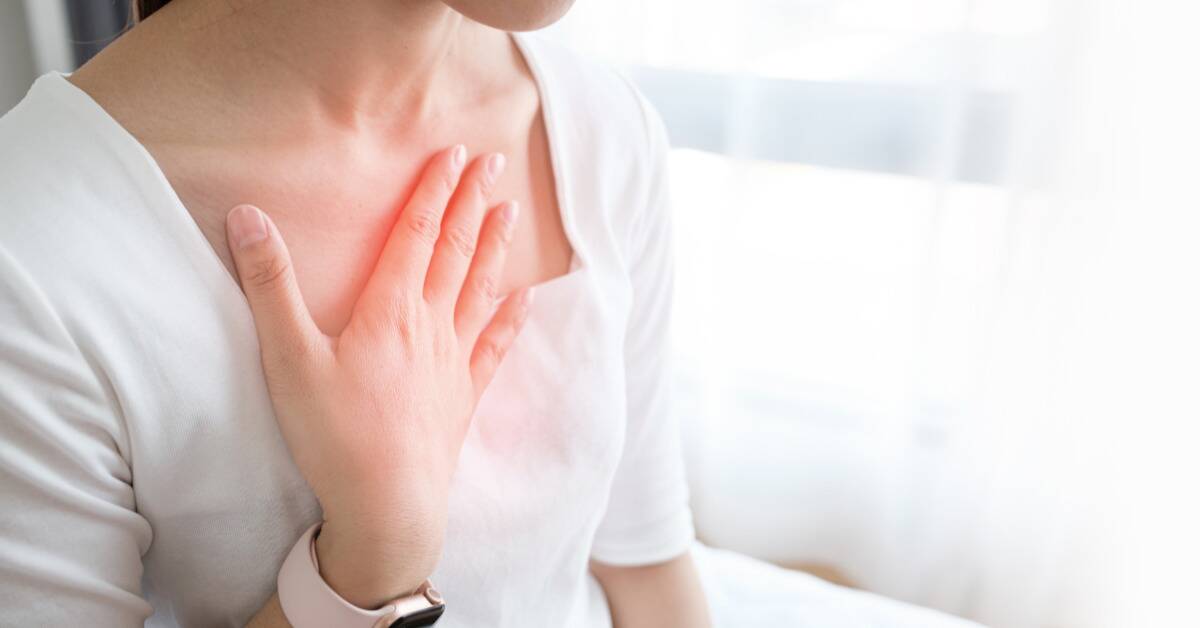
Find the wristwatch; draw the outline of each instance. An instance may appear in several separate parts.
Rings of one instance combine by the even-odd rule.
[[[320,576],[315,540],[322,523],[318,523],[307,529],[290,551],[279,572],[277,583],[279,600],[285,616],[294,628],[414,628],[434,625],[444,612],[445,604],[440,594],[427,579],[413,594],[393,600],[376,610],[367,610],[356,607],[337,594]]]

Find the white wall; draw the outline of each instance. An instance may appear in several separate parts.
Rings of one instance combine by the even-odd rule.
[[[5,112],[18,102],[25,93],[35,74],[33,55],[27,30],[27,21],[24,3],[20,0],[0,0],[0,112]]]
[[[74,70],[74,59],[65,4],[60,0],[0,0],[0,114],[6,112],[23,97],[34,79],[45,72],[54,71],[68,72]]]

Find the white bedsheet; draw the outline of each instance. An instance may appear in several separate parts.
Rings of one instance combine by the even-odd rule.
[[[833,584],[811,575],[781,568],[736,552],[709,547],[698,542],[693,545],[693,553],[701,579],[710,603],[715,628],[979,628],[979,624],[949,615]]]

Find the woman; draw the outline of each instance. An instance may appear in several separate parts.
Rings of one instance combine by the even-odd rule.
[[[143,3],[141,22],[69,78],[48,74],[0,124],[2,350],[5,520],[0,531],[0,623],[7,625],[313,625],[296,611],[286,616],[276,592],[281,566],[311,525],[323,521],[314,545],[320,578],[348,603],[368,611],[418,591],[429,577],[447,601],[442,626],[703,626],[707,609],[688,551],[693,536],[677,435],[666,411],[663,354],[669,285],[662,126],[626,82],[532,39],[505,32],[541,27],[566,11],[566,0],[354,0],[176,0]],[[492,316],[494,294],[509,295]]]
[[[691,559],[693,532],[677,431],[668,409],[665,339],[671,290],[663,124],[628,83],[535,39],[507,32],[537,28],[561,16],[570,0],[159,0],[140,2],[140,22],[77,73],[45,75],[0,123],[0,569],[0,625],[319,626],[426,625],[445,606],[438,626],[706,626],[713,617],[734,626],[953,626],[957,622],[710,550],[703,571]]]

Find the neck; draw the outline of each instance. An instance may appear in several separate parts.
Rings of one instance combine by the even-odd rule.
[[[254,94],[260,106],[273,106],[351,128],[422,124],[431,116],[455,110],[479,96],[488,86],[488,77],[503,75],[494,68],[508,59],[496,53],[496,43],[506,34],[468,20],[438,0],[356,0],[347,3],[324,0],[175,0],[140,28],[157,31],[148,37],[167,38],[219,89],[236,99],[238,95]],[[157,20],[162,25],[149,28]]]

